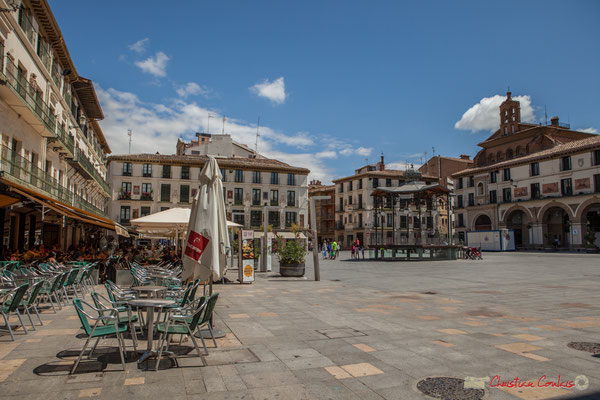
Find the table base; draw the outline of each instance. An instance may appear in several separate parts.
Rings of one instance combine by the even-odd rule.
[[[207,329],[201,329],[200,331],[195,333],[194,335],[197,339],[201,337],[206,339],[207,338],[212,338],[210,331]],[[225,332],[213,327],[212,330],[213,333],[215,338],[222,338],[226,336],[226,332]]]

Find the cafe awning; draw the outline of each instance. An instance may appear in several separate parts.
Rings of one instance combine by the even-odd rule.
[[[64,216],[107,229],[115,231],[116,229],[114,222],[104,217],[98,216],[65,203],[58,201],[24,186],[20,185],[5,178],[0,178],[0,182],[8,186],[10,191],[14,193],[25,197]]]

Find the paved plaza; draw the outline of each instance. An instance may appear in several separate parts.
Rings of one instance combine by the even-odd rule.
[[[112,341],[101,342],[98,353],[90,360],[84,359],[76,375],[67,374],[84,342],[72,305],[55,314],[49,309],[42,314],[45,325],[24,336],[20,330],[14,343],[5,335],[0,337],[0,399],[149,398],[172,399],[428,399],[416,389],[419,381],[428,377],[489,377],[495,381],[540,381],[572,380],[583,374],[590,386],[585,390],[557,388],[490,388],[490,382],[485,383],[487,399],[600,398],[600,356],[567,347],[568,342],[600,342],[600,256],[583,254],[525,253],[484,254],[484,261],[386,262],[347,260],[348,252],[338,260],[321,262],[321,282],[312,281],[312,264],[307,265],[307,279],[285,279],[274,273],[259,274],[253,284],[214,285],[220,294],[215,327],[227,333],[215,350],[210,342],[207,368],[195,357],[180,360],[177,369],[166,359],[158,372],[143,370],[132,357],[123,373]],[[175,351],[181,353],[192,344],[185,342]],[[235,279],[237,270],[227,276]]]

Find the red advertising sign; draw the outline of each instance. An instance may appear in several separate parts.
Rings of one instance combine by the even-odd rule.
[[[198,233],[192,230],[189,234],[188,237],[187,245],[185,249],[184,254],[197,261],[198,261],[209,242],[209,239]]]

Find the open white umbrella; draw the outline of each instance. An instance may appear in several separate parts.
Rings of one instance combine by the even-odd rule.
[[[222,176],[217,161],[210,156],[199,176],[200,186],[193,203],[188,224],[187,239],[184,246],[182,279],[188,279],[215,280],[220,279],[226,266],[226,255],[230,250],[230,243],[228,233],[223,193]]]

